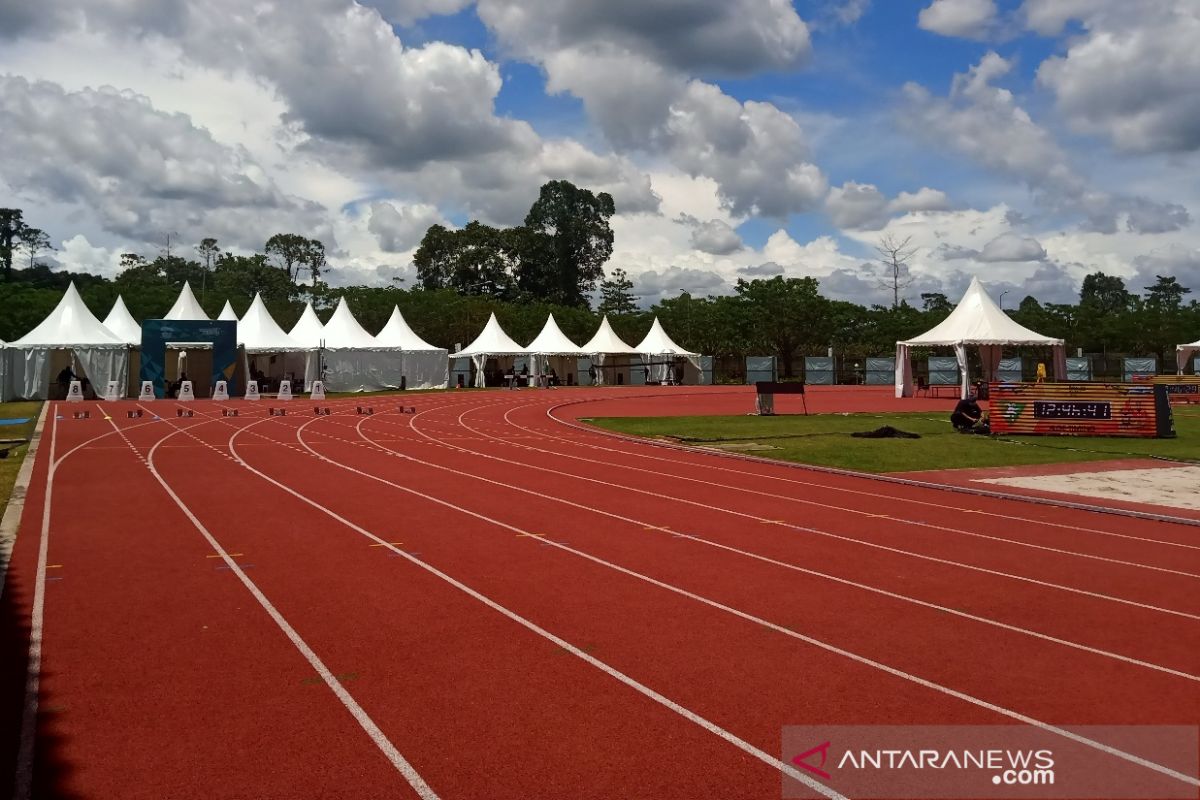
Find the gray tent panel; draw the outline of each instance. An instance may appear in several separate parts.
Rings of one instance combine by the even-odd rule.
[[[865,381],[867,385],[893,385],[895,370],[895,357],[879,357],[877,358],[867,358],[865,364]]]
[[[811,385],[832,385],[834,381],[834,366],[833,359],[829,357],[804,357],[804,383]]]
[[[1014,358],[1001,358],[998,364],[997,375],[998,380],[1002,382],[1019,382],[1023,380],[1022,359],[1018,357]]]
[[[928,385],[955,386],[960,385],[960,378],[957,359],[952,357],[929,357],[928,362]]]
[[[1091,368],[1091,360],[1087,357],[1070,357],[1066,359],[1067,375],[1067,381],[1089,381],[1092,379]]]
[[[1157,375],[1158,373],[1156,357],[1143,358],[1128,358],[1122,359],[1122,367],[1123,377],[1125,381],[1129,381],[1133,380],[1135,376],[1150,375]]]
[[[774,382],[777,378],[776,356],[759,357],[747,356],[746,361],[746,383],[752,385],[758,382]]]

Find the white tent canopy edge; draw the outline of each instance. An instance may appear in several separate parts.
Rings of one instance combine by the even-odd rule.
[[[947,318],[932,329],[910,340],[897,342],[895,374],[895,397],[913,396],[913,377],[910,353],[912,347],[950,347],[954,350],[961,377],[960,396],[965,397],[969,391],[970,381],[966,352],[968,346],[979,347],[985,380],[995,380],[1003,346],[1043,346],[1052,348],[1055,377],[1061,380],[1066,378],[1066,357],[1064,340],[1038,334],[1022,326],[1002,311],[986,292],[977,277],[973,277],[970,284],[959,303]]]

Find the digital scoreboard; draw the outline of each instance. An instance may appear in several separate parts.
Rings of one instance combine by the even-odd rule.
[[[1170,438],[1175,436],[1167,386],[1147,382],[1129,383],[1066,382],[1060,383],[1005,383],[989,384],[989,401],[991,433],[1001,435],[1047,435]]]

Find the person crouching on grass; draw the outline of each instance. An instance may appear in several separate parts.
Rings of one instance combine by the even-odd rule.
[[[970,392],[967,397],[959,401],[951,415],[950,420],[955,430],[965,433],[973,433],[990,434],[990,427],[988,418],[979,407],[975,392]]]

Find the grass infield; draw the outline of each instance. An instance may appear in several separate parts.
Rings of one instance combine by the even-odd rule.
[[[0,426],[0,440],[10,440],[21,439],[27,441],[32,435],[42,404],[39,400],[30,402],[18,402],[0,403],[0,419],[28,418],[28,422],[18,425],[8,425]],[[28,445],[21,445],[11,449],[6,458],[0,459],[0,517],[7,506],[17,474],[20,469]],[[7,447],[7,444],[0,444],[0,447]]]
[[[894,414],[844,414],[714,417],[599,418],[585,421],[603,428],[632,435],[667,438],[685,444],[809,464],[880,473],[1054,463],[1138,457],[1154,457],[1200,464],[1200,409],[1185,406],[1175,411],[1176,439],[1145,439],[1023,436],[999,437],[961,434],[952,430],[947,416],[925,412]],[[921,436],[917,439],[872,439],[851,437],[850,433],[872,431],[885,425]]]

